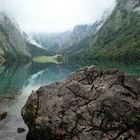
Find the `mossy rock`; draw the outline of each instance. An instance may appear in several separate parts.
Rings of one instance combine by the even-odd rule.
[[[30,104],[26,106],[24,110],[25,110],[23,115],[24,115],[25,120],[28,120],[30,122],[34,122],[34,121],[36,117],[36,108],[31,104]]]

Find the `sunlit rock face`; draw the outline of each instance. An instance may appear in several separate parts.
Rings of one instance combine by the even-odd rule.
[[[27,139],[32,140],[110,140],[108,139],[117,140],[127,139],[132,140],[140,140],[140,82],[136,78],[115,69],[105,70],[101,70],[93,66],[89,67],[86,67],[77,71],[70,76],[65,80],[54,83],[50,85],[44,86],[37,90],[32,92],[22,110],[22,116],[29,129]]]

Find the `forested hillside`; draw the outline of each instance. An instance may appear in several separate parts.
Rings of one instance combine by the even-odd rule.
[[[117,0],[117,3],[115,8],[112,13],[108,19],[99,31],[96,36],[91,42],[89,45],[89,48],[73,56],[80,58],[83,57],[85,60],[85,58],[92,59],[90,58],[101,59],[122,60],[139,60],[140,58],[140,1],[138,0]]]
[[[0,16],[0,60],[2,61],[6,60],[7,61],[17,60],[22,59],[22,61],[28,59],[29,59],[30,55],[27,50],[26,43],[25,45],[24,39],[21,34],[19,29],[18,28],[18,27],[12,20],[8,18],[5,14],[1,13]]]

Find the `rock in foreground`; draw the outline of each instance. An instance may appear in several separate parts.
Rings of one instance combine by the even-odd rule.
[[[39,90],[33,92],[30,96],[28,100],[22,110],[22,115],[25,122],[29,128],[28,139],[33,140],[129,140],[140,140],[140,83],[137,79],[122,72],[120,72],[114,69],[110,70],[101,70],[93,66],[91,66],[79,70],[73,74],[65,80],[46,86],[41,87]]]

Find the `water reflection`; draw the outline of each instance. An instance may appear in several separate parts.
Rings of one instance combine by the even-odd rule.
[[[8,115],[6,119],[0,122],[0,140],[25,140],[26,135],[26,131],[24,134],[17,134],[17,131],[16,133],[18,127],[23,127],[27,129],[25,125],[22,120],[22,119],[20,115],[21,109],[25,103],[28,97],[32,90],[36,90],[37,89],[41,86],[47,84],[63,79],[73,71],[77,68],[72,66],[72,67],[65,65],[59,65],[53,64],[49,63],[51,64],[42,64],[44,65],[38,64],[16,64],[8,65],[10,64],[5,64],[0,67],[0,110],[7,111]]]
[[[69,74],[77,69],[86,65],[96,65],[101,68],[110,68],[114,67],[131,74],[140,77],[140,64],[135,64],[131,65],[106,62],[100,62],[93,61],[93,62],[81,64],[82,63],[64,64],[52,64],[54,63],[42,64],[33,63],[25,64],[1,64],[0,67],[0,110],[8,111],[8,115],[6,119],[0,122],[0,140],[25,140],[27,130],[24,134],[17,134],[17,131],[16,133],[18,127],[23,127],[27,129],[21,118],[20,113],[20,111],[27,99],[32,90],[37,90],[40,86],[52,83],[66,78]]]

